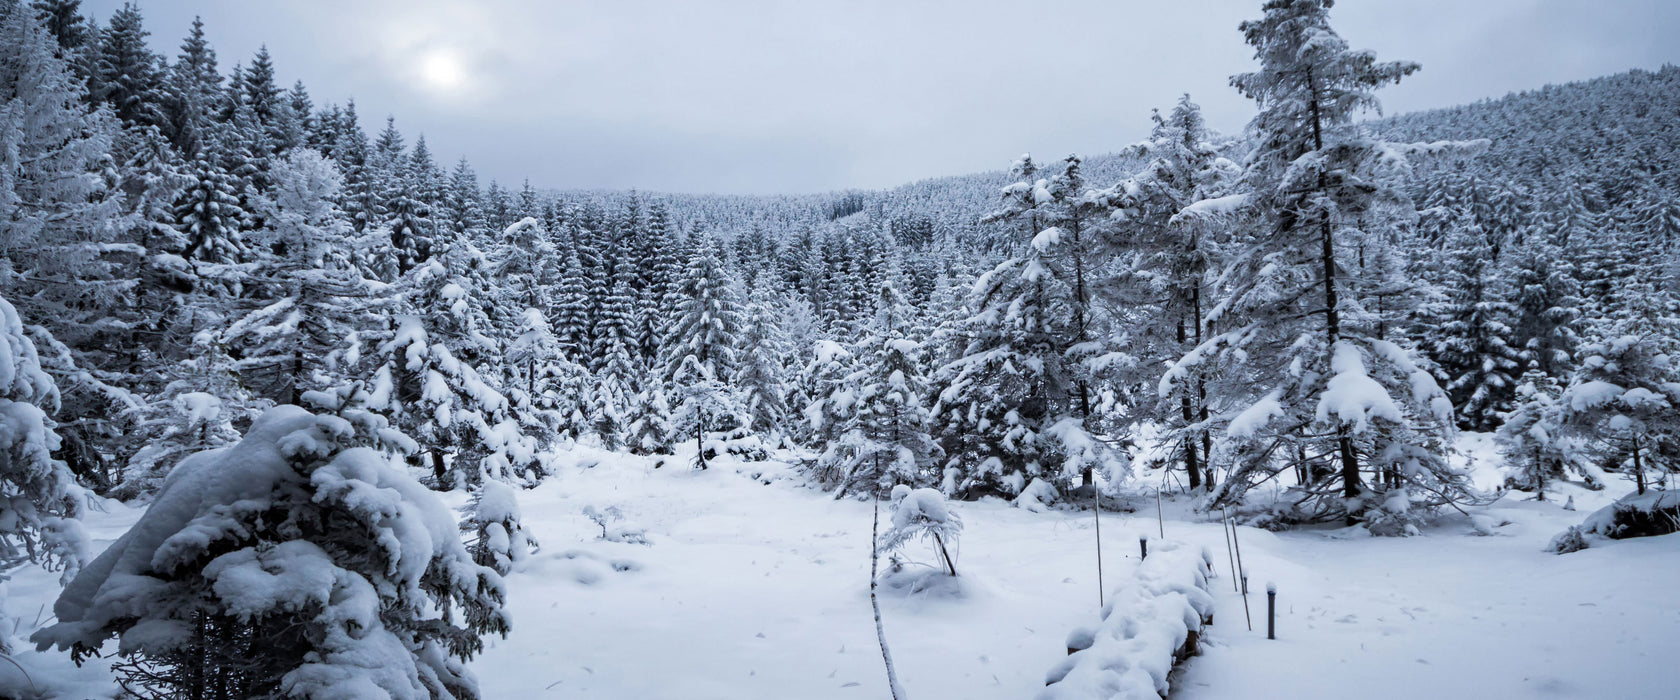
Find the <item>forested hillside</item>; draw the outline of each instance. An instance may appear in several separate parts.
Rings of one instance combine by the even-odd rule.
[[[0,0],[0,468],[7,564],[63,567],[67,581],[88,561],[77,522],[90,493],[144,504],[228,500],[200,515],[204,541],[160,549],[155,568],[114,572],[158,577],[180,596],[220,602],[152,611],[201,626],[145,637],[143,658],[118,671],[135,684],[162,690],[215,633],[254,643],[253,615],[280,615],[293,602],[226,600],[203,567],[230,549],[286,540],[297,549],[252,548],[246,576],[285,557],[374,582],[361,613],[435,697],[470,697],[458,663],[505,630],[500,575],[519,527],[510,489],[548,479],[556,455],[580,443],[704,470],[719,455],[761,461],[772,453],[836,496],[886,497],[898,485],[1030,504],[1123,494],[1137,475],[1171,471],[1200,499],[1198,508],[1237,507],[1252,524],[1361,523],[1377,534],[1413,533],[1439,509],[1485,503],[1498,494],[1479,489],[1448,459],[1459,430],[1495,433],[1508,458],[1508,486],[1545,496],[1550,484],[1628,479],[1642,492],[1680,472],[1680,68],[1637,71],[1462,106],[1362,121],[1376,116],[1380,88],[1406,78],[1417,64],[1379,61],[1346,45],[1328,25],[1328,2],[1268,3],[1264,18],[1243,24],[1255,71],[1231,77],[1258,115],[1241,136],[1210,133],[1192,96],[1160,107],[1143,142],[1086,160],[1023,156],[1008,171],[928,180],[888,190],[755,198],[642,192],[555,192],[480,180],[469,161],[439,164],[414,126],[285,82],[266,50],[227,65],[196,22],[177,54],[149,49],[141,10],[131,4],[101,21],[81,16],[77,0]],[[78,618],[63,620],[38,639],[89,655],[109,635],[147,630],[99,580],[72,589]],[[388,683],[327,632],[273,632],[285,642],[244,693],[272,692],[287,659],[301,659],[327,634],[344,671]],[[454,533],[457,523],[419,487],[473,490],[475,545],[435,544],[418,530]],[[216,468],[252,470],[271,496],[183,490]],[[238,658],[198,659],[206,673],[234,673]],[[383,559],[346,561],[343,551],[378,551]]]

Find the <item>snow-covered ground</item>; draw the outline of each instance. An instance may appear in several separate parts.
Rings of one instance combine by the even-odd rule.
[[[472,663],[487,698],[623,698],[640,700],[730,698],[883,698],[887,690],[868,600],[870,505],[810,490],[783,465],[720,462],[709,472],[653,467],[651,460],[580,450],[558,476],[521,495],[525,520],[543,548],[509,577],[514,632]],[[1203,651],[1175,681],[1175,699],[1546,697],[1674,698],[1680,683],[1680,536],[1609,542],[1564,557],[1541,552],[1548,539],[1613,496],[1568,489],[1579,510],[1509,498],[1479,512],[1483,537],[1465,516],[1446,517],[1418,538],[1372,539],[1347,529],[1274,534],[1241,528],[1255,631],[1247,630],[1241,598],[1232,590],[1222,528],[1188,512],[1188,501],[1164,503],[1166,537],[1209,548],[1217,562],[1216,615]],[[1045,672],[1064,656],[1067,632],[1095,622],[1098,610],[1093,523],[1089,511],[1032,513],[1000,502],[956,503],[966,523],[958,564],[964,589],[883,597],[885,628],[905,687],[914,698],[1031,698],[1042,689]],[[1137,564],[1138,534],[1160,537],[1152,499],[1135,514],[1104,514],[1104,573],[1112,585]],[[11,583],[7,606],[24,634],[50,616],[53,577],[27,571]],[[89,519],[96,546],[107,545],[139,512],[116,504]],[[605,541],[584,508],[621,510],[614,532],[645,529],[648,545]],[[75,671],[60,654],[27,663],[86,681],[79,693],[100,687],[102,664]],[[1280,589],[1279,641],[1264,639],[1265,582]]]

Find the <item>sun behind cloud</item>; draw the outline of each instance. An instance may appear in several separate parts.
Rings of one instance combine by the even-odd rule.
[[[428,50],[419,57],[418,68],[419,76],[424,85],[431,91],[445,95],[455,95],[468,86],[469,76],[465,64],[458,52],[449,48],[433,48]]]

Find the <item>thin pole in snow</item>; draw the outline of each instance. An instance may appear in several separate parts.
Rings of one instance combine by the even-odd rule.
[[[1253,631],[1252,623],[1247,596],[1248,592],[1247,585],[1247,577],[1245,573],[1241,577],[1241,590],[1245,611],[1245,617],[1247,621],[1248,630]]]
[[[1164,540],[1164,519],[1162,514],[1162,510],[1160,488],[1157,486],[1157,499],[1158,525],[1160,537]]]
[[[1241,590],[1236,587],[1236,555],[1231,553],[1231,514],[1221,507],[1220,512],[1220,532],[1225,532],[1225,561],[1231,568],[1231,593],[1237,593]]]
[[[1100,526],[1100,491],[1093,483],[1094,503],[1093,513],[1095,522],[1097,573],[1099,592],[1099,608],[1106,607],[1103,579],[1103,573]]]
[[[1231,553],[1231,514],[1220,506],[1220,532],[1225,532],[1225,561],[1231,568],[1231,593],[1237,593],[1241,590],[1236,587],[1236,555]]]
[[[892,700],[904,700],[905,695],[898,681],[895,668],[885,636],[880,609],[876,595],[877,579],[878,552],[879,500],[876,495],[871,494],[874,510],[872,528],[871,563],[870,598],[874,614],[874,621],[889,683]]]
[[[1237,528],[1233,520],[1231,527],[1232,539],[1235,551],[1239,578],[1241,582],[1241,589],[1245,610],[1245,617],[1248,617],[1248,628],[1252,632],[1252,621],[1249,609],[1247,595],[1247,578],[1246,571],[1242,561],[1240,549],[1240,541]]]

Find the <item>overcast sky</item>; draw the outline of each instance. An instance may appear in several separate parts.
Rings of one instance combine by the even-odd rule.
[[[1147,135],[1149,111],[1189,91],[1218,130],[1238,131],[1253,111],[1227,84],[1227,76],[1253,67],[1236,25],[1259,14],[1260,0],[898,1],[602,1],[283,0],[268,2],[141,0],[154,46],[173,60],[194,15],[201,15],[225,71],[266,43],[285,85],[303,79],[318,105],[354,97],[365,127],[376,133],[389,113],[411,141],[420,132],[445,160],[467,155],[483,178],[555,188],[638,188],[651,191],[777,193],[889,186],[928,177],[1002,168],[1023,151],[1047,158],[1114,151]],[[1381,58],[1419,61],[1424,70],[1382,94],[1388,113],[1456,104],[1511,91],[1680,61],[1680,3],[1673,0],[1342,0],[1333,11],[1334,26],[1356,47],[1374,49]],[[84,0],[84,11],[104,22],[121,0]]]

